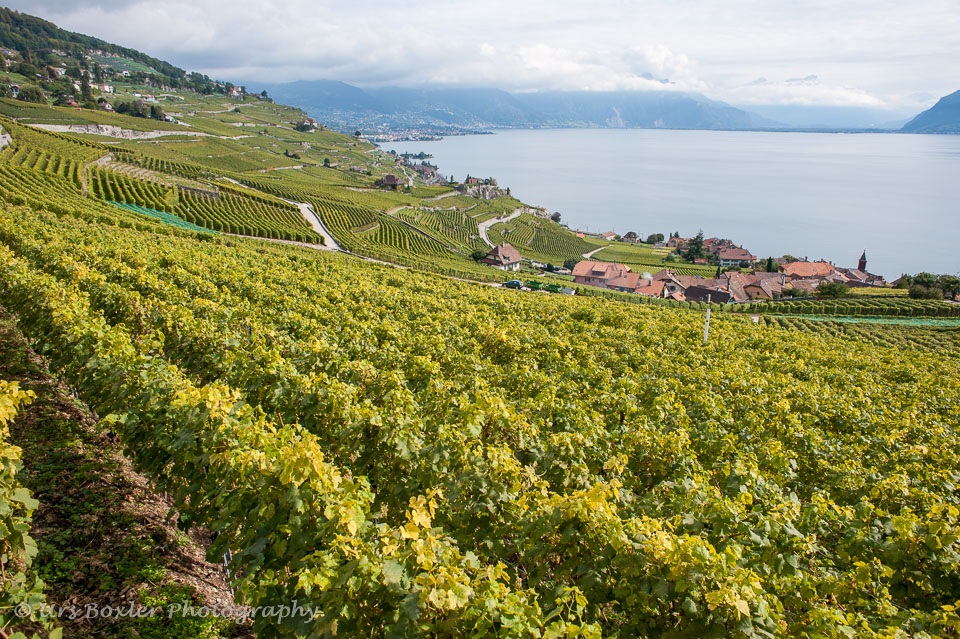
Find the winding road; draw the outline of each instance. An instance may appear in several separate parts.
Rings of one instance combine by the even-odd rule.
[[[589,252],[583,254],[583,258],[586,259],[590,259],[592,256],[606,248],[608,248],[607,246],[603,246],[601,247],[596,249]]]
[[[492,218],[478,224],[478,229],[481,239],[489,246],[493,249],[494,245],[489,239],[487,233],[488,228],[499,223],[506,223],[522,214],[525,209],[519,208],[512,212],[509,216],[502,218]]]
[[[324,242],[322,248],[328,250],[343,251],[342,247],[338,244],[331,234],[324,225],[320,217],[314,210],[311,204],[289,200],[283,200],[289,203],[297,206],[305,220],[309,223],[315,232],[323,237]]]

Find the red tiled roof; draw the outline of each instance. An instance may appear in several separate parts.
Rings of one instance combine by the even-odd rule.
[[[718,259],[723,260],[732,260],[752,262],[756,259],[750,252],[741,248],[733,247],[731,248],[725,248],[719,251],[718,255]]]
[[[587,277],[602,278],[606,279],[616,277],[624,273],[630,272],[630,268],[623,264],[612,263],[584,260],[577,263],[574,268],[572,273],[574,277]]]
[[[827,262],[809,262],[799,261],[788,263],[781,266],[782,270],[787,276],[807,278],[814,277],[824,277],[837,271],[832,265]]]
[[[492,249],[482,261],[488,264],[505,265],[504,266],[516,263],[521,261],[522,257],[518,250],[507,242]]]
[[[634,272],[627,272],[607,281],[606,284],[609,287],[614,288],[629,289],[631,290],[636,289],[643,274]]]
[[[644,279],[641,279],[636,287],[635,292],[642,295],[658,297],[662,297],[666,283],[663,281],[652,281]]]

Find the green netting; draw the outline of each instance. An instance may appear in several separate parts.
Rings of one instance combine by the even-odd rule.
[[[787,318],[820,321],[848,323],[866,323],[915,326],[931,326],[960,327],[960,318],[930,318],[918,317],[914,318],[845,316],[812,315],[800,314],[768,314],[767,316],[773,318]]]
[[[177,216],[170,213],[160,211],[132,204],[110,201],[113,204],[120,208],[152,217],[160,220],[165,223],[187,230],[209,233],[217,233],[215,231],[190,223]]]

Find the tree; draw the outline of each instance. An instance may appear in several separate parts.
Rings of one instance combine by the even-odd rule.
[[[767,260],[765,270],[768,272],[776,272],[778,269],[778,265],[776,264],[771,255]]]
[[[103,83],[103,73],[102,68],[99,63],[94,63],[94,76],[96,83]]]
[[[936,286],[937,282],[937,276],[927,272],[922,272],[912,277],[912,283],[927,288],[932,288]]]
[[[575,258],[569,258],[563,262],[563,266],[567,269],[572,271],[576,265],[581,259]]]
[[[324,158],[323,162],[323,166],[328,168],[331,166],[331,162],[329,158]]]
[[[722,274],[722,270],[720,266],[718,266],[715,275],[715,279],[720,279]]]
[[[18,98],[21,101],[37,103],[42,104],[46,104],[46,98],[42,90],[39,86],[30,84],[32,85],[26,85],[21,88]]]
[[[557,223],[560,223],[561,219],[561,214],[558,212],[554,212],[550,217],[551,220]]]
[[[16,72],[29,78],[33,78],[39,74],[39,69],[35,66],[27,62],[20,62],[16,68]]]
[[[61,90],[56,93],[54,97],[53,104],[55,106],[68,106],[69,103],[75,99],[72,93],[67,93]]]
[[[358,138],[362,137],[362,133],[359,129],[355,131],[354,136],[354,137]]]
[[[828,282],[824,281],[819,284],[816,289],[817,295],[821,297],[843,297],[849,295],[849,287],[844,284],[837,282]]]
[[[953,299],[960,293],[960,277],[949,275],[941,275],[939,279],[940,288],[941,288],[943,292],[948,298]]]
[[[944,297],[942,288],[928,287],[915,283],[909,286],[909,297],[913,299],[923,299],[942,300]]]
[[[150,118],[157,120],[165,120],[165,114],[161,107],[157,105],[151,105],[150,110]]]
[[[552,263],[547,263],[545,269],[546,271],[551,273],[555,272],[556,268]]]
[[[646,238],[646,244],[655,244],[664,241],[664,235],[661,233],[657,233],[651,234]]]
[[[703,247],[704,234],[702,230],[700,230],[695,237],[690,240],[683,255],[684,258],[690,261],[704,258],[706,254]]]
[[[486,257],[488,251],[480,250],[482,249],[477,249],[471,252],[470,256],[474,261],[478,262]]]
[[[260,94],[260,95],[263,99],[267,99],[269,97],[268,94],[267,90],[262,90]]]

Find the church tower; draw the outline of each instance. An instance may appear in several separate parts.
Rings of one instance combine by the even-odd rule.
[[[862,272],[866,272],[867,262],[867,258],[864,249],[864,251],[859,259],[858,266],[858,270]]]

